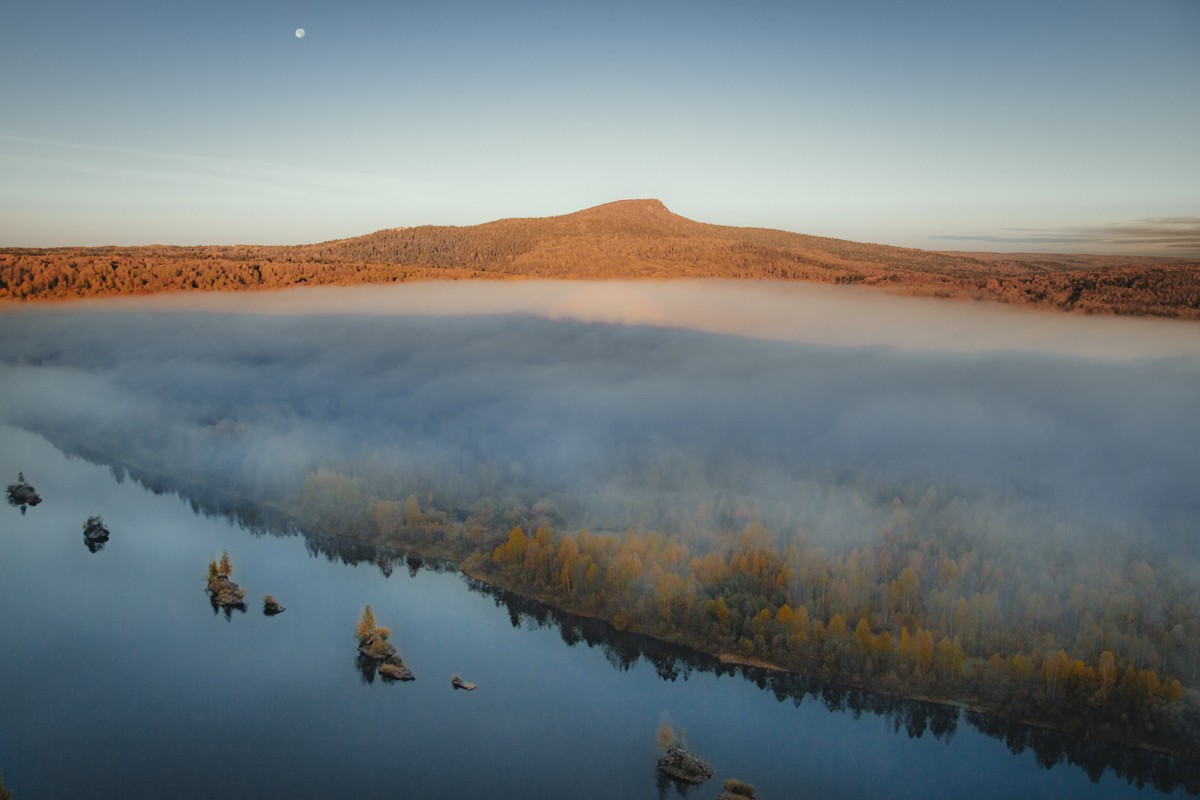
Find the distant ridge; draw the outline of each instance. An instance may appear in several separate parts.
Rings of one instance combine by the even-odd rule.
[[[389,229],[353,238],[296,246],[54,248],[0,250],[0,299],[34,300],[201,289],[216,290],[267,289],[297,285],[383,283],[413,280],[491,278],[605,279],[688,278],[770,279],[880,286],[911,294],[992,300],[1079,312],[1200,318],[1200,262],[1171,259],[1109,256],[949,253],[861,243],[770,229],[724,226],[694,221],[673,213],[658,199],[620,200],[555,217],[502,219],[474,226],[423,226]]]

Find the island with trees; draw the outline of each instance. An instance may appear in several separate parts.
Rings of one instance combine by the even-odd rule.
[[[666,752],[658,761],[657,768],[660,773],[682,784],[697,785],[704,783],[712,777],[713,771],[711,765],[687,747],[684,729],[675,731],[665,722],[660,728],[658,734],[659,747]]]
[[[503,506],[483,495],[471,505],[440,509],[430,493],[383,494],[368,470],[354,476],[324,468],[310,474],[297,494],[259,498],[312,537],[327,537],[359,560],[374,560],[380,548],[459,567],[470,579],[627,632],[639,633],[716,659],[724,665],[775,671],[890,696],[935,702],[1063,732],[1085,732],[1091,740],[1195,759],[1200,758],[1200,588],[1182,566],[1131,549],[1125,554],[1076,548],[1049,538],[1018,548],[963,528],[961,499],[931,491],[892,500],[891,516],[871,541],[838,548],[810,541],[806,530],[771,529],[751,506],[722,514],[702,508],[688,520],[614,530],[570,529],[550,504],[529,500]],[[363,673],[407,675],[401,663],[381,669],[395,653],[387,631],[366,613],[357,635]],[[245,593],[228,592],[230,564],[211,563],[209,590],[240,607]],[[157,472],[144,478],[161,490],[170,484]]]
[[[244,610],[246,590],[232,580],[233,566],[228,551],[223,551],[220,560],[210,560],[208,567],[207,582],[207,590],[214,607],[219,607],[229,610],[236,608]]]
[[[367,603],[355,630],[360,658],[366,659],[372,662],[382,676],[387,679],[399,681],[411,681],[416,678],[399,656],[396,648],[389,640],[391,633],[389,628],[377,625],[371,605]]]

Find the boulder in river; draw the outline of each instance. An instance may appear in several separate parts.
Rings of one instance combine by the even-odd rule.
[[[475,683],[463,680],[459,675],[456,674],[452,676],[452,686],[456,689],[460,689],[466,691],[473,691],[478,687]]]

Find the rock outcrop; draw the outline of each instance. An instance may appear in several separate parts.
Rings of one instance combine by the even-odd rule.
[[[100,516],[89,516],[83,527],[83,533],[86,540],[93,543],[104,542],[108,540],[110,536],[110,532]]]
[[[286,610],[286,607],[277,601],[273,596],[268,594],[264,598],[263,613],[268,616],[274,616]]]
[[[227,608],[235,608],[244,607],[245,590],[225,575],[218,575],[208,581],[208,590],[213,600],[217,605]]]
[[[25,479],[23,472],[19,472],[17,483],[8,485],[7,489],[8,501],[10,505],[19,506],[23,512],[28,507],[38,505],[42,499],[35,489]]]
[[[410,681],[415,680],[415,676],[399,657],[392,656],[381,663],[378,667],[379,674],[387,679],[403,681]]]
[[[712,777],[713,771],[710,765],[698,756],[683,746],[672,745],[658,763],[658,770],[674,779],[689,784],[699,784],[703,783]]]
[[[363,656],[378,661],[386,661],[396,655],[396,648],[388,642],[386,637],[373,632],[372,634],[361,640],[358,649]]]

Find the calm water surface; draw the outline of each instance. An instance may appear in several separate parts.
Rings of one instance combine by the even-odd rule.
[[[654,798],[679,796],[680,789],[657,783],[655,731],[665,713],[715,769],[714,779],[686,796],[714,798],[724,777],[737,777],[757,785],[759,798],[1041,797],[1106,798],[1162,795],[1151,787],[1140,790],[1107,769],[1097,783],[1075,765],[1042,768],[1031,750],[1016,754],[960,719],[953,735],[910,737],[887,716],[831,710],[810,697],[796,703],[739,676],[683,667],[672,681],[645,658],[618,668],[619,648],[567,643],[557,625],[513,624],[511,611],[452,572],[407,571],[401,563],[389,577],[375,564],[350,565],[316,552],[303,537],[256,535],[225,518],[200,515],[179,496],[152,493],[132,480],[118,481],[109,469],[66,457],[40,437],[14,428],[0,428],[0,477],[6,485],[22,469],[45,500],[24,514],[6,504],[0,510],[0,767],[15,798],[192,797]],[[368,601],[418,679],[401,685],[368,680],[356,663],[353,627]],[[204,592],[205,565],[227,548],[250,603],[245,613],[215,614]],[[114,534],[103,550],[91,554],[82,539],[82,522],[101,513]],[[286,603],[287,612],[272,619],[260,613],[265,592]],[[480,686],[474,693],[455,692],[448,681],[456,671]]]

